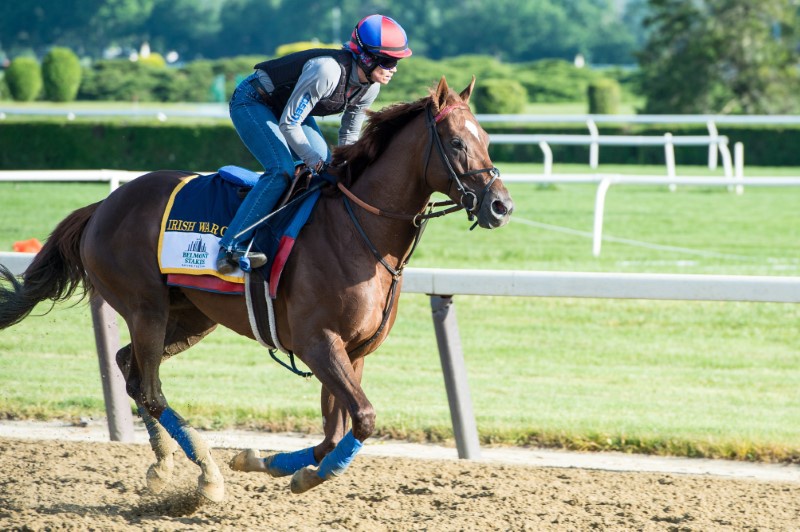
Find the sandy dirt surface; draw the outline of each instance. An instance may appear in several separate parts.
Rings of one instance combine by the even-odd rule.
[[[199,501],[194,492],[199,469],[183,456],[177,456],[174,483],[158,496],[148,493],[144,476],[153,456],[147,445],[132,444],[0,438],[0,530],[92,529],[99,530],[592,530],[800,530],[800,483],[665,473],[617,472],[462,461],[359,456],[344,476],[302,495],[291,494],[288,478],[274,479],[261,474],[233,472],[226,465],[238,450],[214,449],[214,456],[225,475],[227,498],[221,505]]]

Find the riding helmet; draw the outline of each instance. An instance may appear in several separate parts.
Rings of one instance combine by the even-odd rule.
[[[396,21],[389,17],[376,14],[365,17],[359,21],[352,32],[349,47],[361,67],[369,74],[380,64],[395,64],[398,59],[410,56],[412,52],[408,45],[408,39],[405,31]]]

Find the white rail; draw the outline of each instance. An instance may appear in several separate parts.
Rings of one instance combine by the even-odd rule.
[[[586,123],[590,121],[597,123],[677,124],[706,124],[710,122],[729,125],[800,125],[800,115],[690,115],[568,114],[519,114],[515,115],[499,114],[479,114],[475,116],[481,123]],[[121,105],[107,106],[83,106],[64,104],[53,106],[44,106],[37,104],[0,104],[0,120],[10,116],[61,116],[67,118],[81,116],[114,116],[165,117],[216,118],[229,118],[228,104],[186,104],[178,105],[148,106],[132,104],[127,108]],[[337,117],[323,117],[334,121]]]
[[[120,183],[130,181],[149,172],[147,171],[129,171],[100,169],[102,170],[6,170],[0,171],[0,182],[109,182],[111,192],[119,187]]]
[[[502,176],[505,182],[550,184],[555,183],[594,184],[598,187],[596,193],[593,228],[592,251],[594,256],[600,256],[601,251],[606,197],[611,185],[655,185],[668,186],[672,191],[677,186],[723,186],[742,195],[745,186],[764,187],[789,187],[800,186],[800,177],[772,177],[744,178],[742,165],[736,164],[734,177],[674,176],[661,177],[612,174],[527,174],[510,174]],[[53,182],[109,182],[111,191],[117,188],[121,182],[129,181],[148,172],[145,171],[88,170],[31,170],[27,171],[0,171],[0,181]]]
[[[440,295],[479,295],[529,297],[557,297],[704,301],[730,301],[800,303],[800,277],[661,274],[497,270],[461,270],[425,268],[408,268],[404,274],[403,291],[408,292]]]
[[[706,177],[671,177],[667,178],[659,177],[607,175],[601,178],[596,192],[595,203],[592,252],[595,257],[599,257],[601,252],[605,204],[606,198],[609,188],[613,185],[665,185],[673,188],[678,185],[687,186],[724,186],[741,194],[744,186],[765,187],[789,187],[800,186],[800,177],[770,177],[748,178],[740,177],[733,179],[725,177],[720,178]]]
[[[545,174],[552,173],[553,157],[550,145],[570,145],[589,146],[589,166],[595,170],[599,165],[599,146],[663,146],[668,175],[675,175],[675,146],[708,146],[708,168],[715,169],[718,163],[718,153],[722,156],[725,176],[733,176],[733,162],[728,145],[729,141],[726,136],[717,135],[714,128],[712,134],[705,136],[690,135],[678,136],[668,133],[659,136],[651,135],[600,135],[593,123],[590,127],[591,135],[561,134],[490,134],[490,141],[495,144],[538,144],[543,153]]]
[[[567,123],[586,123],[590,121],[597,123],[625,123],[648,124],[708,124],[708,123],[732,125],[800,125],[800,115],[649,115],[595,114],[551,115],[547,114],[543,115],[524,114],[516,115],[492,114],[480,114],[475,117],[482,123],[546,123],[550,124]]]

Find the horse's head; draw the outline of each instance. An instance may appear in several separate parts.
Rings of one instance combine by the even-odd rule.
[[[431,138],[426,163],[426,180],[433,189],[448,195],[456,203],[464,207],[470,218],[477,217],[477,224],[484,228],[496,228],[507,224],[513,209],[513,203],[508,191],[499,178],[499,170],[494,166],[488,154],[489,137],[470,110],[468,103],[475,83],[475,79],[458,95],[448,87],[446,80],[443,76],[432,96],[427,118]]]

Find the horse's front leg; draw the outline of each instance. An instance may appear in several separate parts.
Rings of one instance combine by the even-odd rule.
[[[317,466],[324,456],[334,449],[345,433],[349,419],[349,414],[346,408],[336,400],[332,393],[323,385],[321,391],[321,410],[323,419],[324,439],[320,444],[297,451],[273,454],[265,458],[261,458],[258,449],[249,449],[241,452],[232,459],[230,466],[233,470],[248,472],[263,472],[275,477],[281,477],[290,475],[307,466]],[[363,370],[363,357],[352,364],[359,383],[361,379]]]
[[[338,439],[333,449],[322,458],[318,468],[305,467],[297,471],[292,477],[291,488],[292,493],[302,493],[332,478],[342,475],[361,448],[364,441],[374,432],[375,420],[375,413],[360,384],[363,367],[363,360],[356,364],[352,364],[343,345],[341,338],[329,336],[306,352],[303,360],[309,367],[334,399],[333,404],[340,405],[352,420],[352,430],[339,439],[339,435],[346,427],[346,415],[338,415],[338,419],[330,418],[336,425],[330,429],[326,428],[326,440],[318,447],[320,451],[324,451]],[[335,405],[332,414],[337,412]]]

